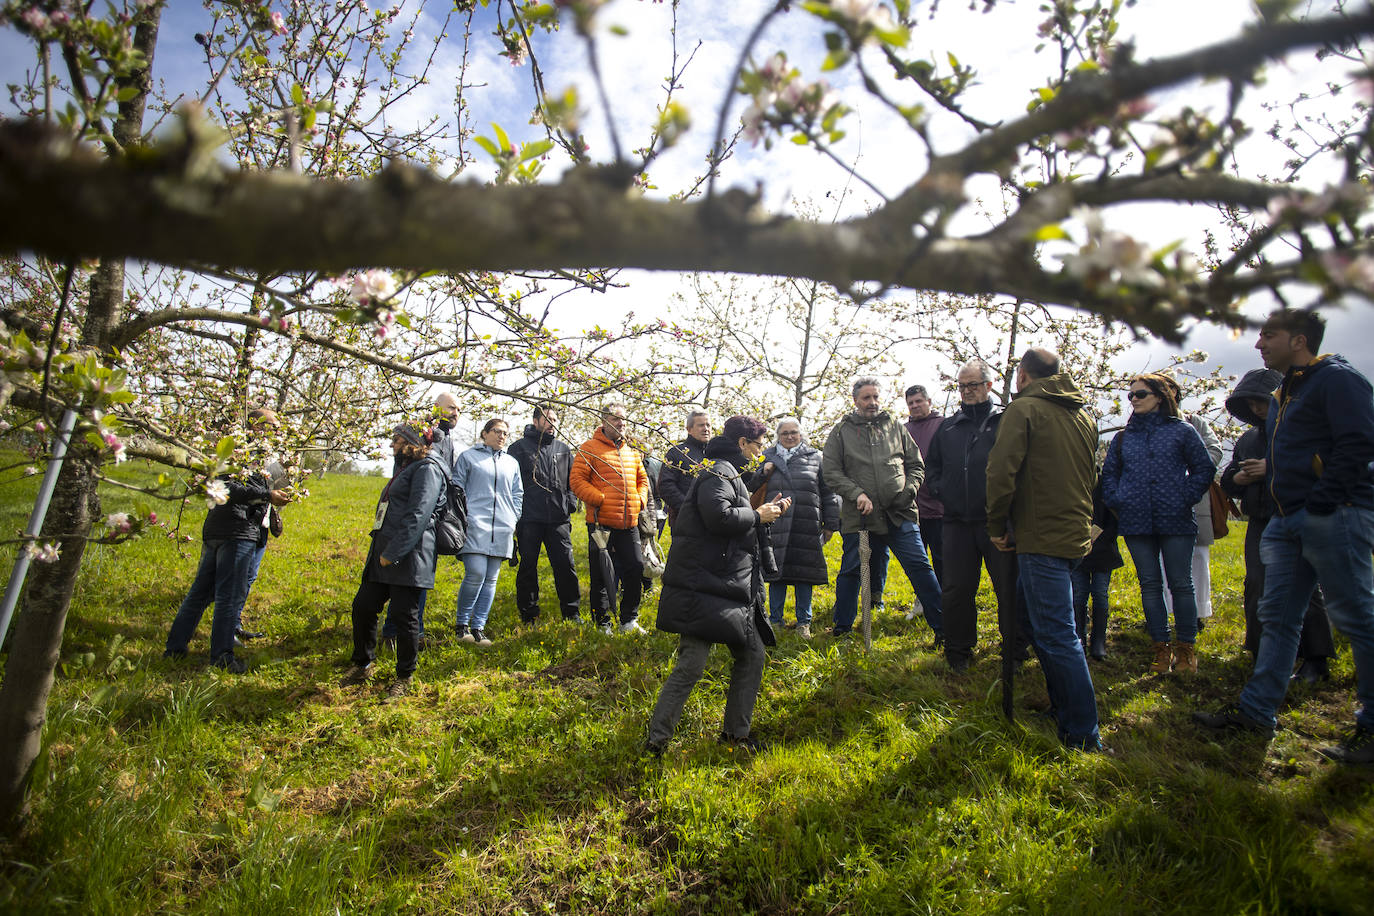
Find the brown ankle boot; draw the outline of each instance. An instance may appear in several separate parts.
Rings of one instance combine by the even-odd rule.
[[[1194,645],[1182,642],[1173,644],[1173,665],[1176,672],[1196,673],[1199,668]]]
[[[1151,668],[1151,673],[1162,674],[1170,672],[1173,647],[1167,642],[1155,642],[1154,647],[1154,659]]]

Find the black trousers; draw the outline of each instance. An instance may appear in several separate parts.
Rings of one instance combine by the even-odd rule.
[[[517,610],[522,621],[531,622],[539,617],[539,574],[538,563],[541,547],[547,555],[552,572],[562,617],[570,619],[578,617],[580,605],[580,586],[575,566],[570,521],[555,523],[540,522],[521,519],[516,526],[519,560],[515,580]]]
[[[353,648],[352,660],[355,665],[370,665],[375,659],[377,639],[377,623],[384,605],[390,602],[390,615],[396,625],[397,678],[409,677],[417,667],[420,603],[428,590],[417,586],[394,585],[370,581],[362,581],[352,604]]]
[[[1244,548],[1245,576],[1243,590],[1243,604],[1246,628],[1245,635],[1245,647],[1253,655],[1257,654],[1262,626],[1257,616],[1257,608],[1264,589],[1265,576],[1260,554],[1260,544],[1268,518],[1251,518],[1247,526]],[[1297,656],[1304,659],[1329,658],[1336,655],[1331,625],[1326,610],[1323,595],[1319,586],[1314,591],[1303,621]]]
[[[946,656],[951,660],[968,661],[977,643],[977,614],[976,597],[983,567],[987,569],[997,601],[999,631],[1003,640],[1012,640],[1016,657],[1026,657],[1029,640],[1016,620],[1017,570],[1015,553],[999,551],[992,543],[983,522],[972,523],[943,519],[942,524],[943,557],[942,602]]]
[[[588,544],[590,575],[590,587],[589,602],[594,612],[597,624],[601,626],[615,617],[616,597],[619,596],[619,619],[622,624],[637,620],[642,594],[642,578],[643,566],[638,529],[609,529],[609,539],[604,550],[598,547],[592,537],[596,526],[588,525]]]

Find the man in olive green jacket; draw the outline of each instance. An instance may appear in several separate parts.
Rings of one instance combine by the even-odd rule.
[[[1020,589],[1028,617],[1031,638],[1044,673],[1061,740],[1071,748],[1100,750],[1097,710],[1088,666],[1075,629],[1070,572],[1089,550],[1098,435],[1095,421],[1086,409],[1086,401],[1071,376],[1059,371],[1059,357],[1050,350],[1032,349],[1023,354],[1017,370],[1017,395],[1004,412],[988,461],[986,493],[989,536],[1000,549],[1017,552]]]
[[[836,579],[833,635],[850,633],[856,615],[860,576],[859,531],[868,532],[872,563],[886,566],[890,547],[910,579],[939,647],[943,639],[940,588],[921,538],[915,496],[924,478],[924,463],[914,441],[901,422],[881,407],[881,388],[878,379],[866,377],[855,380],[852,391],[856,409],[839,422],[827,438],[823,452],[822,474],[827,485],[841,497],[842,564]]]

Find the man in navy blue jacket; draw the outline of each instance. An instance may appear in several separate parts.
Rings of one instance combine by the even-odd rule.
[[[1193,718],[1210,728],[1238,728],[1271,735],[1289,683],[1305,612],[1318,582],[1326,596],[1328,616],[1351,642],[1357,674],[1357,694],[1362,705],[1354,732],[1340,745],[1321,749],[1326,757],[1345,763],[1374,763],[1374,532],[1374,402],[1369,381],[1338,355],[1318,354],[1326,323],[1314,312],[1286,308],[1268,316],[1256,345],[1267,367],[1284,373],[1283,383],[1273,397],[1266,419],[1266,482],[1276,510],[1260,542],[1266,579],[1257,614],[1262,626],[1254,670],[1236,705],[1214,713],[1196,712]]]

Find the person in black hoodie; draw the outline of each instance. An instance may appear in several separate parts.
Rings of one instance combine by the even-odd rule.
[[[519,464],[523,487],[523,501],[516,531],[518,562],[516,577],[516,604],[522,623],[532,623],[540,616],[538,562],[541,546],[547,554],[563,619],[580,623],[580,588],[574,561],[570,516],[577,509],[578,501],[568,482],[574,454],[569,446],[556,438],[558,415],[553,406],[545,404],[534,407],[532,424],[526,426],[522,438],[509,447],[508,452]]]
[[[377,639],[377,622],[384,604],[390,603],[397,624],[396,679],[388,688],[388,697],[399,698],[409,692],[412,676],[417,666],[419,626],[418,611],[422,595],[434,586],[436,565],[435,525],[437,511],[446,496],[451,470],[432,452],[419,429],[403,424],[392,431],[392,447],[399,469],[380,494],[370,537],[371,541],[360,584],[352,605],[353,643],[352,668],[343,681],[346,685],[364,682],[372,675]]]
[[[720,741],[756,750],[757,744],[750,736],[752,717],[766,657],[765,646],[776,644],[764,610],[763,573],[767,562],[760,548],[760,529],[785,513],[792,501],[782,496],[753,510],[743,478],[745,466],[762,455],[766,426],[755,418],[735,415],[725,422],[724,435],[711,439],[704,452],[711,464],[697,476],[679,510],[667,561],[657,619],[657,628],[680,636],[677,662],[660,691],[649,727],[646,750],[659,756],[674,732],[690,693],[702,675],[712,643],[724,643],[734,656]]]
[[[202,529],[202,552],[195,578],[174,619],[166,640],[164,657],[181,658],[187,655],[188,645],[207,607],[213,602],[214,608],[210,634],[210,657],[212,664],[237,674],[248,670],[244,660],[234,656],[235,635],[262,550],[268,539],[267,519],[270,505],[283,506],[289,501],[284,491],[271,489],[265,473],[254,470],[239,479],[225,475],[210,485],[214,491],[225,495],[208,513]],[[262,425],[276,425],[275,413],[264,408],[249,412],[249,434]]]
[[[1274,514],[1274,504],[1265,483],[1266,473],[1264,427],[1273,393],[1283,381],[1282,374],[1270,369],[1255,369],[1245,374],[1225,403],[1228,413],[1251,427],[1236,441],[1231,460],[1221,477],[1221,485],[1228,494],[1240,500],[1241,508],[1248,521],[1244,545],[1245,578],[1243,588],[1243,604],[1246,628],[1244,646],[1253,656],[1257,653],[1262,627],[1257,615],[1259,600],[1264,590],[1264,565],[1260,555],[1260,545],[1266,526]],[[1329,679],[1329,658],[1335,654],[1334,640],[1319,587],[1314,592],[1303,622],[1298,653],[1303,662],[1294,677],[1310,683]]]
[[[987,531],[986,498],[987,457],[994,443],[1002,414],[991,401],[992,369],[977,359],[960,369],[957,378],[961,403],[959,412],[945,419],[933,436],[926,460],[926,483],[931,495],[943,505],[943,560],[942,593],[946,659],[956,674],[967,670],[977,639],[977,609],[975,601],[983,566],[988,572],[998,604],[998,622],[1003,640],[1013,640],[1017,657],[1028,655],[1028,639],[1018,625],[1016,610],[1017,567],[1015,554],[994,548]]]
[[[1374,521],[1374,392],[1368,379],[1337,354],[1319,354],[1326,323],[1315,311],[1283,308],[1269,315],[1255,344],[1268,368],[1286,373],[1266,415],[1266,483],[1275,508],[1261,541],[1266,584],[1256,613],[1262,626],[1254,670],[1235,704],[1213,712],[1194,712],[1194,719],[1208,728],[1248,730],[1272,737],[1296,660],[1301,627],[1314,587],[1321,585],[1331,621],[1349,638],[1355,666],[1359,707],[1354,730],[1339,744],[1319,749],[1329,759],[1350,764],[1374,764]]]

